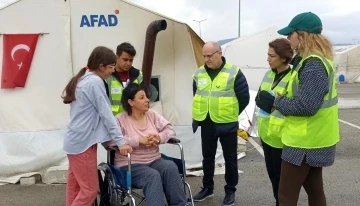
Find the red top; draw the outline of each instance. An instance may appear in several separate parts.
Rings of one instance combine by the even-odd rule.
[[[122,83],[123,82],[127,82],[129,78],[129,72],[128,71],[126,72],[117,72],[118,75]]]

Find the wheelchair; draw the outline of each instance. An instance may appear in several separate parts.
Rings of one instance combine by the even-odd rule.
[[[115,153],[118,147],[114,147],[109,151],[107,153],[107,163],[103,162],[98,165],[98,169],[99,189],[98,194],[93,206],[138,206],[142,205],[146,201],[145,197],[138,193],[132,190],[141,190],[141,188],[133,188],[131,181],[131,156],[132,155],[128,154],[128,171],[121,169],[118,167],[114,166]],[[180,176],[184,185],[184,190],[188,200],[194,206],[194,202],[190,186],[186,181],[186,172],[183,148],[181,144],[179,139],[171,138],[166,144],[178,145],[180,149],[181,159],[174,158],[161,154],[161,158],[173,161],[177,165]],[[135,196],[138,201],[137,204],[135,200]]]

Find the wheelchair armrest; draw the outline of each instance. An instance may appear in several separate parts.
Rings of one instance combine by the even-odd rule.
[[[170,144],[176,144],[181,142],[179,139],[175,138],[170,138],[167,143]]]

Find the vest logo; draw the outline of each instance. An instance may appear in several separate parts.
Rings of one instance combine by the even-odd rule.
[[[199,86],[205,86],[207,84],[207,80],[205,79],[199,79],[198,82]]]
[[[112,14],[108,15],[87,15],[82,15],[81,20],[80,27],[112,27],[117,26],[118,22],[118,19],[116,15]]]
[[[111,89],[111,93],[114,94],[122,94],[122,89],[119,87],[114,87],[112,88]]]

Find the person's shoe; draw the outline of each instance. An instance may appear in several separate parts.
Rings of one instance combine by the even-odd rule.
[[[187,202],[185,206],[193,206],[191,202]]]
[[[235,204],[235,193],[227,193],[224,198],[223,203],[224,206],[234,206]]]
[[[188,197],[187,202],[185,205],[186,206],[194,206],[192,203],[191,199],[189,198]]]
[[[212,189],[205,188],[201,188],[203,189],[193,197],[195,198],[193,198],[195,202],[203,201],[204,200],[210,197],[214,196],[213,191]]]

